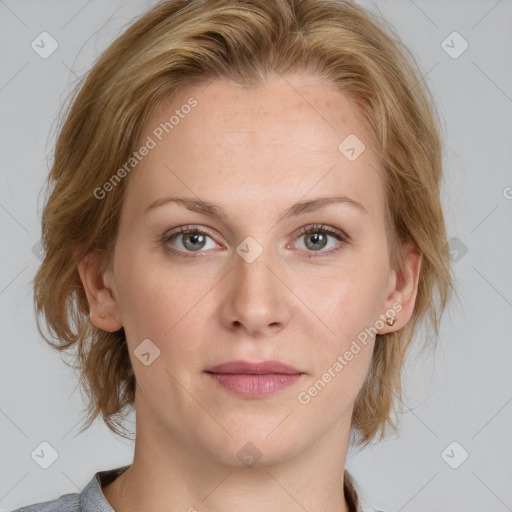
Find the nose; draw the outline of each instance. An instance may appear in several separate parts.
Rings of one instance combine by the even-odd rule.
[[[246,334],[253,336],[275,334],[282,330],[288,323],[291,313],[293,294],[287,285],[286,272],[270,249],[264,249],[262,253],[252,262],[243,258],[237,252],[233,256],[233,268],[226,277],[226,281],[223,287],[225,293],[221,310],[223,326],[231,330],[244,330]]]

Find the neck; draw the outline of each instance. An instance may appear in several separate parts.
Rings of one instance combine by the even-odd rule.
[[[294,456],[278,457],[273,460],[247,467],[227,453],[225,457],[206,452],[184,433],[170,434],[170,429],[161,424],[146,411],[137,416],[137,429],[134,459],[132,465],[112,483],[102,489],[105,496],[116,512],[182,510],[190,512],[211,511],[233,512],[241,510],[275,512],[286,510],[291,512],[309,510],[324,512],[350,512],[344,494],[344,468],[348,443],[349,431],[337,425],[313,445],[301,447]],[[270,444],[266,444],[267,453],[277,453]],[[140,424],[141,417],[151,420]],[[249,445],[246,449],[249,455],[252,449]],[[238,446],[245,444],[238,441]]]

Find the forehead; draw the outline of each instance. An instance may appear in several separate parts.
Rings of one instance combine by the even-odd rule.
[[[317,78],[301,75],[292,75],[285,78],[276,78],[264,86],[251,90],[220,80],[184,88],[172,99],[161,104],[153,112],[140,137],[140,146],[151,137],[155,146],[131,174],[126,200],[136,194],[139,203],[146,205],[166,194],[173,193],[204,198],[222,198],[234,206],[257,208],[265,201],[286,205],[294,203],[310,191],[317,195],[338,190],[343,193],[351,193],[356,200],[363,202],[362,195],[381,196],[380,173],[370,141],[370,134],[354,101]],[[373,197],[373,202],[379,202],[379,197]]]
[[[356,134],[362,139],[368,139],[370,134],[361,117],[361,113],[355,102],[344,93],[333,88],[320,79],[307,75],[297,74],[273,79],[263,86],[251,89],[223,80],[213,80],[206,84],[191,86],[178,92],[174,98],[158,106],[154,111],[145,131],[169,119],[169,112],[189,109],[184,107],[193,99],[198,103],[190,113],[180,117],[181,127],[175,126],[167,138],[177,140],[190,134],[187,128],[192,128],[200,135],[209,135],[207,142],[222,139],[223,144],[236,144],[262,140],[266,143],[305,143],[308,150],[332,150],[348,132]],[[284,126],[291,129],[283,131]]]

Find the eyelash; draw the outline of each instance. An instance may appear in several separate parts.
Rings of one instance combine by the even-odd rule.
[[[329,256],[339,251],[349,241],[349,237],[342,232],[338,230],[322,224],[315,224],[301,228],[297,236],[299,238],[305,235],[313,233],[320,233],[330,235],[337,239],[340,243],[336,248],[325,251],[319,251],[317,255],[314,251],[307,251],[305,252],[314,253],[306,256],[308,258],[312,258]],[[182,234],[198,233],[204,235],[206,235],[213,239],[208,232],[195,226],[187,225],[185,226],[181,226],[171,233],[164,235],[161,241],[164,245],[168,243],[176,237]],[[171,253],[180,256],[190,258],[199,257],[190,251],[183,251],[167,246],[166,250]],[[196,251],[200,253],[205,251]]]

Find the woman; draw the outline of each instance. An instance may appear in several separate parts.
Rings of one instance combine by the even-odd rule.
[[[100,414],[112,431],[124,436],[123,418],[134,407],[136,415],[135,457],[131,465],[96,473],[84,490],[44,504],[47,510],[114,510],[118,512],[170,510],[373,511],[345,467],[348,443],[363,446],[385,435],[386,425],[396,429],[392,415],[401,390],[400,373],[408,348],[423,319],[436,331],[452,288],[444,222],[439,193],[442,172],[441,151],[435,108],[411,55],[377,18],[349,0],[235,0],[167,1],[159,3],[127,29],[99,58],[74,98],[58,138],[43,219],[45,258],[34,281],[35,306],[59,341],[46,340],[60,350],[76,345],[81,382],[89,398],[87,427]],[[41,503],[18,510],[41,510]]]

